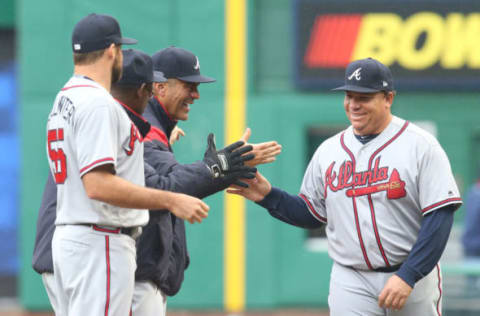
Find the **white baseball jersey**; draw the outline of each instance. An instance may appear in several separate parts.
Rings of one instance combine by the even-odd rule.
[[[135,184],[144,186],[143,145],[140,134],[123,109],[113,98],[107,90],[97,83],[81,76],[73,76],[58,94],[48,119],[47,128],[47,153],[52,173],[57,184],[57,213],[56,224],[95,224],[122,227],[145,225],[148,220],[148,211],[122,208],[88,198],[81,177],[99,165],[113,164],[116,175]]]
[[[461,199],[453,176],[448,158],[438,142],[433,136],[413,124],[394,116],[392,121],[382,133],[364,145],[354,136],[352,126],[322,143],[316,151],[305,173],[301,189],[300,195],[306,202],[312,215],[320,221],[327,223],[326,229],[330,256],[335,262],[361,270],[365,270],[396,265],[401,263],[405,260],[417,238],[423,215],[450,204],[461,205]]]

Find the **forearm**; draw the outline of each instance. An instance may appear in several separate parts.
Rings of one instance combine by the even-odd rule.
[[[267,209],[272,216],[288,224],[304,228],[318,228],[324,224],[313,217],[303,199],[298,196],[290,194],[278,188],[273,187],[269,194],[264,197],[266,198],[256,203]]]
[[[222,178],[215,179],[203,161],[198,161],[191,164],[179,164],[172,153],[158,146],[153,146],[150,143],[145,149],[144,159],[145,161],[145,172],[146,184],[148,187],[175,192],[183,193],[200,198],[203,198],[227,188],[232,183],[226,181]]]
[[[168,173],[159,173],[153,170],[153,173],[147,174],[147,168],[145,169],[146,175],[146,184],[148,187],[182,193],[197,197],[198,198],[202,198],[223,190],[229,186],[232,182],[225,181],[221,178],[215,179],[204,163],[200,161],[194,163],[185,165],[177,164],[168,169]]]
[[[125,208],[152,209],[169,209],[173,193],[144,187],[132,183],[124,179],[112,174],[106,170],[99,170],[95,169],[83,176],[82,180],[87,194],[89,198],[107,203],[113,205]]]
[[[414,244],[410,253],[406,260],[396,274],[413,288],[415,283],[432,271],[432,270],[438,262],[444,250],[447,243],[453,222],[454,207],[450,206],[446,206],[426,216],[422,223],[416,243]]]

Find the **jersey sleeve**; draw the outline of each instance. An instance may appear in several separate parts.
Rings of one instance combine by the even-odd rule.
[[[423,215],[447,205],[454,205],[455,210],[461,205],[462,201],[454,178],[452,172],[449,160],[446,154],[438,142],[429,145],[426,151],[420,161],[418,185],[420,206]]]
[[[115,124],[115,115],[108,105],[103,106],[98,106],[87,111],[82,111],[77,118],[75,129],[75,138],[76,152],[80,176],[82,176],[91,170],[101,165],[107,164],[111,164],[115,165],[117,155],[116,151],[118,140],[117,124]]]
[[[310,162],[305,172],[299,195],[305,202],[311,214],[318,220],[323,223],[327,223],[327,217],[325,205],[324,184],[320,162],[320,147],[315,153]]]

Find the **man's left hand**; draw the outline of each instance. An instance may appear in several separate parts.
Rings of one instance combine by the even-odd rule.
[[[409,296],[413,289],[403,280],[398,276],[394,274],[388,280],[380,294],[378,300],[380,307],[385,308],[396,310],[402,309],[406,302]]]
[[[179,140],[181,136],[185,136],[186,135],[185,133],[182,129],[177,126],[175,126],[171,133],[171,135],[169,141],[170,145],[172,145],[177,141]]]

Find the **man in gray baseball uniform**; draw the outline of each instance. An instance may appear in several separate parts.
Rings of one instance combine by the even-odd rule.
[[[181,194],[145,188],[142,139],[138,130],[126,113],[110,94],[111,84],[119,80],[122,73],[123,55],[121,49],[121,44],[133,44],[137,41],[122,37],[118,23],[112,16],[91,14],[76,23],[72,36],[72,44],[74,64],[74,74],[57,95],[47,121],[47,154],[52,176],[57,186],[57,199],[56,226],[52,242],[53,267],[58,306],[57,315],[127,315],[130,310],[134,284],[135,258],[135,238],[148,221],[148,209],[166,208],[178,216],[191,222],[201,222],[208,214],[208,206],[199,199]],[[99,263],[103,263],[103,268],[99,270]]]
[[[150,129],[150,124],[137,113],[142,113],[151,95],[153,82],[162,82],[166,81],[161,72],[154,72],[151,57],[142,52],[137,50],[130,49],[128,50],[123,50],[123,60],[122,77],[120,81],[112,84],[112,93],[115,95],[117,102],[123,105],[126,112],[140,133],[141,137],[145,137]],[[32,262],[34,270],[40,274],[53,310],[58,312],[57,294],[53,272],[52,252],[51,245],[53,235],[55,228],[57,194],[57,190],[54,179],[50,173],[47,180],[44,191],[37,221],[37,229]]]
[[[227,192],[241,195],[266,208],[273,217],[295,226],[310,228],[326,225],[329,253],[334,262],[332,269],[328,302],[331,316],[370,315],[441,315],[442,287],[440,266],[438,262],[446,245],[453,221],[453,213],[462,203],[447,156],[437,140],[433,136],[411,123],[393,115],[391,109],[395,95],[392,75],[388,67],[374,59],[369,58],[351,62],[346,69],[344,86],[334,89],[345,91],[344,107],[351,126],[342,132],[328,139],[318,147],[307,168],[299,194],[295,196],[271,185],[259,172],[255,180],[248,181],[249,188],[232,187]]]

